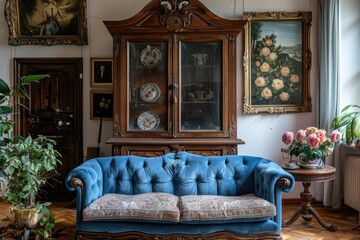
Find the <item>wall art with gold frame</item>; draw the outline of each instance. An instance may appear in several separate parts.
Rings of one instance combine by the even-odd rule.
[[[98,120],[101,118],[104,120],[112,120],[113,116],[113,94],[112,90],[90,90],[90,119],[93,120]]]
[[[310,48],[310,30],[312,19],[312,12],[244,12],[243,19],[249,21],[244,30],[244,54],[243,58],[244,78],[244,91],[243,114],[270,113],[311,112],[312,106],[310,92],[310,70],[312,62],[312,56]]]
[[[113,59],[111,58],[92,58],[90,59],[91,63],[91,67],[90,65],[91,73],[91,87],[112,87],[113,85]]]
[[[7,24],[9,28],[9,45],[15,46],[22,45],[45,45],[49,46],[54,45],[88,45],[86,12],[86,0],[70,0],[66,1],[54,0],[6,0],[5,7],[5,16]]]

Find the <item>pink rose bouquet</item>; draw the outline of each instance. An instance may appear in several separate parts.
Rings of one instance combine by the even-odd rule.
[[[296,156],[297,158],[300,154],[306,156],[308,161],[312,161],[316,159],[325,157],[329,155],[333,152],[334,147],[334,143],[340,140],[341,136],[340,132],[336,130],[332,132],[329,136],[326,131],[322,129],[318,129],[314,127],[309,127],[304,130],[299,130],[294,136],[294,132],[286,132],[282,135],[282,139],[283,143],[287,145],[287,148],[281,148],[281,151],[287,153],[291,156]]]

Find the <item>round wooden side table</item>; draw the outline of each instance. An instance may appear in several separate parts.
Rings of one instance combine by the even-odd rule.
[[[298,219],[301,214],[302,218],[307,221],[310,221],[314,216],[319,223],[326,229],[330,231],[336,231],[337,229],[336,225],[332,224],[328,224],[324,222],[320,216],[316,211],[311,205],[311,201],[314,195],[308,190],[312,182],[323,182],[330,181],[335,179],[335,175],[336,169],[331,166],[325,165],[321,168],[315,169],[301,168],[292,170],[284,169],[291,174],[292,174],[295,179],[295,181],[302,182],[304,189],[304,191],[300,193],[300,195],[302,202],[300,207],[298,211],[287,221],[282,224],[283,227],[286,227],[290,225]]]

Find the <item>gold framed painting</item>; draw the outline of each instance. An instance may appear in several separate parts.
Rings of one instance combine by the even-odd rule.
[[[101,118],[104,120],[112,120],[113,116],[113,92],[110,90],[90,90],[90,119],[93,120],[98,120]]]
[[[244,12],[243,19],[248,20],[244,33],[244,54],[243,58],[244,78],[244,97],[243,114],[272,113],[311,112],[312,106],[310,92],[310,70],[312,62],[312,56],[310,48],[310,30],[312,19],[312,12],[265,12],[261,13],[253,12]]]
[[[91,87],[112,87],[113,85],[113,59],[111,58],[91,58],[91,67],[90,65],[91,73]]]
[[[5,9],[5,16],[7,24],[9,28],[9,44],[14,46],[23,45],[86,45],[88,42],[86,12],[86,0],[69,0],[65,1],[59,0],[6,0]]]

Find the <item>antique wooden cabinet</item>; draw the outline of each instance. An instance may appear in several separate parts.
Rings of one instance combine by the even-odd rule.
[[[220,18],[211,12],[201,3],[197,0],[182,1],[172,0],[153,0],[135,16],[123,21],[103,21],[114,39],[114,104],[113,137],[106,142],[112,144],[114,155],[129,155],[154,156],[173,151],[180,151],[184,150],[200,154],[214,155],[237,154],[237,144],[243,144],[243,140],[237,139],[236,88],[236,59],[237,37],[247,21],[242,20],[228,20]]]

